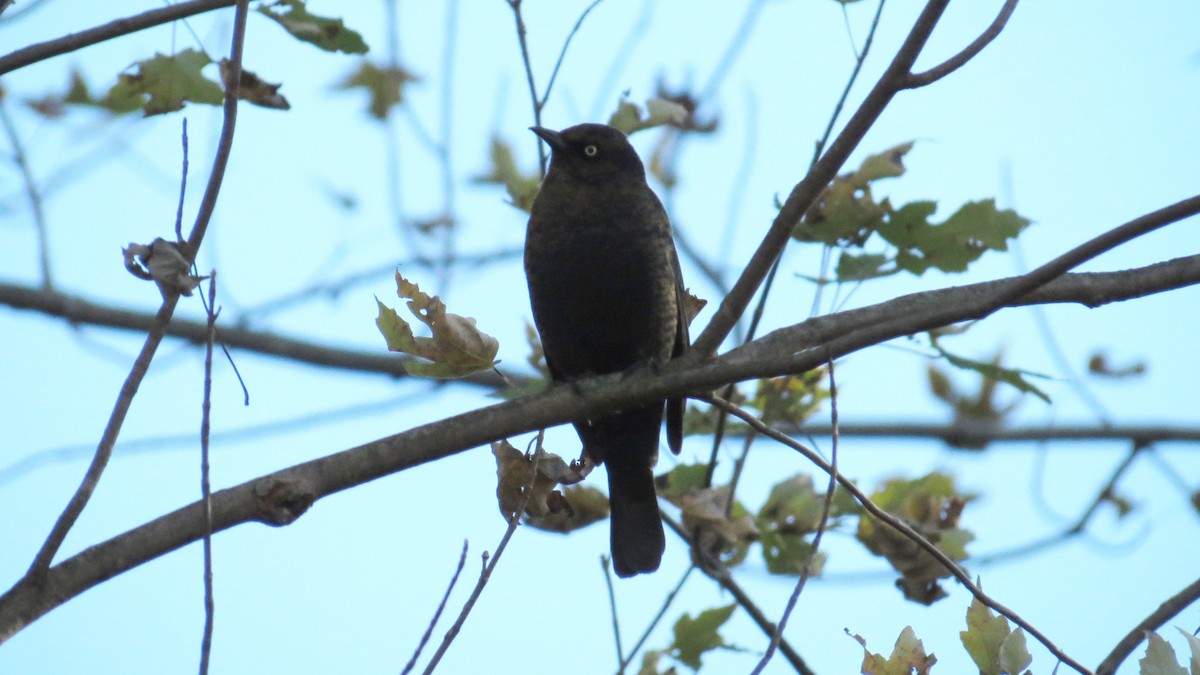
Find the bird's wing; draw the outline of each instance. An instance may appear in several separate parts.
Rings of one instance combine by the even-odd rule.
[[[677,327],[671,357],[676,358],[682,355],[690,345],[690,340],[685,297],[686,291],[683,282],[681,267],[676,253],[672,250],[672,260],[675,276]],[[681,451],[683,433],[683,419],[686,408],[686,398],[681,397],[667,400],[666,405],[666,420],[668,447],[675,455]]]

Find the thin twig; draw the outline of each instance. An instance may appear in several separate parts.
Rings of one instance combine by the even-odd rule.
[[[601,569],[604,577],[609,601],[617,659],[620,664],[625,663],[625,658],[622,643],[614,586],[611,571],[609,558],[602,554],[600,558]],[[619,669],[623,671],[623,666]]]
[[[440,602],[426,629],[405,668],[401,671],[401,675],[406,675],[414,668],[422,650],[428,642],[437,623],[448,602],[450,596],[465,565],[468,548],[468,543],[465,539],[456,569]]]
[[[1032,305],[1029,309],[1043,346],[1057,369],[1061,378],[1067,381],[1071,388],[1079,398],[1093,413],[1102,426],[1111,425],[1111,416],[1103,403],[1078,373],[1072,361],[1075,357],[1068,356],[1056,334],[1045,311],[1039,305]],[[1023,242],[1019,238],[1011,241],[1011,258],[1018,274],[1023,274],[1029,271],[1025,263]]]
[[[826,530],[837,486],[839,437],[838,430],[838,395],[834,367],[834,360],[830,359],[827,366],[829,382],[830,417],[832,426],[830,472],[823,503],[822,512],[814,537],[808,564],[803,568],[783,613],[770,640],[768,648],[752,672],[755,675],[761,673],[778,647],[787,623],[811,574],[811,567],[816,564],[822,538]]]
[[[1095,675],[1112,675],[1120,665],[1146,637],[1148,633],[1156,630],[1193,603],[1200,599],[1200,579],[1197,579],[1179,592],[1166,600],[1122,639],[1097,667]]]
[[[1029,273],[989,286],[992,290],[972,295],[974,299],[951,306],[935,303],[908,306],[910,311],[877,321],[869,321],[847,331],[818,336],[807,332],[823,322],[820,318],[777,331],[750,345],[733,350],[725,357],[753,358],[761,370],[769,372],[802,372],[823,363],[825,353],[831,353],[837,358],[871,345],[879,344],[893,338],[948,325],[965,320],[986,318],[1003,307],[1045,302],[1052,295],[1050,284],[1075,267],[1140,236],[1200,213],[1200,194],[1144,215],[1106,232],[1063,254]],[[784,354],[771,354],[771,348],[794,337],[796,332],[807,333],[813,347],[793,349]],[[1093,300],[1083,301],[1090,307],[1112,301],[1111,297],[1095,296]],[[869,308],[849,311],[861,317],[872,312]],[[903,297],[892,301],[906,306]],[[685,361],[693,357],[690,353],[677,361]]]
[[[118,37],[135,33],[151,27],[168,23],[213,10],[235,5],[238,0],[193,0],[146,11],[136,15],[115,20],[97,27],[22,48],[0,57],[0,75],[53,57],[71,52]]]
[[[763,634],[769,636],[774,634],[775,626],[726,570],[722,569],[714,572],[701,569],[712,579],[717,581],[719,585],[733,596],[736,602],[758,627]],[[813,672],[786,639],[781,638],[778,649],[794,670],[802,675],[813,675]],[[691,539],[682,525],[669,517],[663,517],[664,522],[684,541],[691,545]]]
[[[528,50],[526,29],[521,12],[521,0],[506,0],[513,13],[517,35],[534,116],[534,126],[541,126],[541,105],[534,79],[531,61]],[[545,177],[547,166],[547,159],[544,141],[538,136],[538,144],[540,175]]]
[[[177,242],[183,242],[182,224],[186,191],[189,162],[187,123],[186,115],[182,120],[181,140],[182,148],[182,165],[179,196],[175,224],[175,233]]]
[[[815,167],[821,152],[831,135],[836,121],[869,53],[880,19],[885,0],[880,0],[875,16],[861,52],[857,52],[856,62],[830,117],[823,135],[816,144],[816,149],[809,166],[810,171]],[[781,264],[782,256],[778,256],[773,262],[764,282],[763,289],[753,312],[750,325],[745,336],[740,340],[743,344],[753,340],[765,311],[765,306]],[[715,469],[716,456],[725,431],[725,416],[723,412],[719,417],[706,475],[705,486],[711,486]],[[728,399],[733,391],[727,387],[720,396]],[[819,302],[820,285],[814,301],[814,309]]]
[[[93,459],[81,483],[57,521],[30,566],[27,576],[37,580],[44,575],[69,532],[90,499],[110,458],[123,422],[139,386],[165,333],[178,300],[178,294],[168,293],[155,317],[155,322],[122,387]],[[225,102],[223,128],[208,186],[184,254],[192,261],[202,240],[215,205],[216,198],[232,146],[237,106],[237,82],[240,78],[240,65],[249,0],[239,0],[235,17],[230,59],[233,63],[233,78]]]
[[[317,282],[243,309],[238,316],[237,321],[243,323],[251,319],[259,319],[319,298],[335,299],[349,289],[378,282],[383,278],[393,276],[396,270],[412,266],[431,268],[442,262],[419,254],[404,260],[389,262],[354,272],[333,280]],[[479,267],[492,263],[520,257],[523,253],[523,248],[507,248],[488,252],[464,254],[456,254],[448,264],[465,267]]]
[[[206,675],[209,670],[215,612],[212,561],[212,542],[213,526],[210,477],[210,432],[213,354],[215,341],[215,327],[219,311],[215,305],[217,274],[215,268],[209,275],[208,316],[209,339],[206,344],[204,367],[204,379],[200,437],[201,455],[201,492],[205,513],[205,529],[203,541],[204,570],[203,574],[205,619],[201,650],[200,675]]]
[[[706,102],[713,99],[734,63],[750,42],[750,35],[765,4],[765,0],[754,0],[745,6],[745,9],[737,27],[730,39],[725,50],[720,56],[699,97],[700,102]]]
[[[726,501],[725,508],[725,518],[731,518],[736,500],[731,497],[736,494],[745,465],[752,446],[757,436],[751,429],[744,434],[742,450],[734,464],[732,475],[729,481],[729,493],[731,498]],[[714,455],[711,459],[706,476],[711,478],[716,459]],[[705,485],[710,487],[711,483]]]
[[[936,560],[978,600],[1015,623],[1036,639],[1058,659],[1084,675],[1090,675],[1090,671],[1060,649],[1041,632],[1018,614],[992,598],[973,582],[969,574],[939,548],[917,532],[905,522],[878,506],[849,479],[837,472],[819,455],[799,442],[773,429],[751,414],[717,397],[699,397],[703,400],[724,409],[774,440],[794,449],[823,471],[836,477],[838,483],[858,501],[868,513],[885,523],[914,543]]]
[[[547,103],[561,66],[564,60],[570,44],[572,40],[581,27],[586,18],[594,8],[600,4],[603,0],[595,0],[585,8],[579,17],[571,30],[565,39],[550,77],[545,90],[537,103],[539,112]]]
[[[628,654],[624,655],[618,667],[618,674],[623,673],[647,641],[653,631],[664,617],[678,595],[687,579],[696,568],[694,565],[689,565],[675,586],[669,591],[655,616],[651,620],[636,643],[632,647]]]
[[[530,484],[524,487],[524,494],[517,510],[511,515],[507,529],[490,560],[486,559],[487,553],[484,553],[486,564],[471,595],[465,603],[457,619],[447,632],[424,672],[425,675],[430,675],[462,628],[468,615],[484,589],[509,542],[517,528],[533,493],[533,484],[536,479],[538,466],[542,452],[544,436],[544,429],[540,429],[537,436],[532,467],[530,474]]]
[[[1080,516],[1068,527],[1059,532],[1026,544],[1003,551],[972,557],[973,562],[982,566],[1006,560],[1010,560],[1041,552],[1069,541],[1082,534],[1103,503],[1111,498],[1115,491],[1117,483],[1131,465],[1134,459],[1144,450],[1150,448],[1149,443],[1135,440],[1122,462],[1116,467],[1103,487],[1099,490]]]
[[[43,289],[50,290],[54,288],[49,248],[48,229],[43,206],[43,197],[38,185],[33,176],[24,147],[15,125],[9,114],[5,99],[0,96],[0,123],[3,127],[13,150],[13,159],[17,166],[22,178],[24,191],[29,201],[34,223],[39,257],[39,269],[41,276],[41,285]]]
[[[714,353],[741,317],[789,239],[792,231],[867,132],[874,124],[895,94],[902,88],[911,68],[937,23],[949,0],[929,0],[892,62],[834,142],[804,179],[793,188],[765,236],[731,291],[722,301],[711,321],[694,343],[692,351],[696,358],[705,358]]]
[[[218,329],[218,341],[228,346],[318,366],[381,374],[393,377],[408,377],[404,365],[411,358],[378,350],[344,349],[265,331],[221,325]],[[14,284],[0,283],[0,304],[37,311],[48,315],[61,317],[74,325],[94,325],[138,331],[154,330],[157,323],[156,315],[90,302],[81,297]],[[176,318],[164,329],[167,335],[184,339],[198,345],[203,343],[206,333],[205,322]],[[506,381],[489,370],[473,374],[459,381],[494,388],[506,387]],[[512,372],[505,375],[518,386],[529,384],[531,377]]]
[[[442,187],[442,216],[447,224],[442,227],[443,241],[442,255],[438,269],[438,289],[441,294],[448,294],[452,262],[456,256],[456,236],[459,230],[455,213],[456,198],[453,159],[454,82],[454,65],[457,34],[458,0],[449,0],[446,4],[446,11],[442,60],[442,80],[439,117],[441,122],[438,155]]]
[[[599,120],[608,101],[606,94],[614,89],[616,81],[623,71],[626,64],[634,54],[636,46],[645,36],[650,25],[652,16],[657,3],[653,2],[642,2],[641,11],[637,20],[631,27],[619,46],[615,49],[613,58],[600,82],[596,89],[596,94],[590,112],[590,119]]]
[[[871,47],[880,22],[882,13],[886,0],[880,0],[861,51],[856,50],[855,64],[839,98],[836,103],[821,137],[814,146],[814,153],[810,163],[810,170],[819,159],[832,133],[837,120],[862,69]],[[843,12],[847,8],[843,6]]]
[[[916,88],[929,85],[945,77],[960,68],[977,55],[992,41],[1000,34],[1016,7],[1018,0],[1007,0],[990,26],[969,45],[957,54],[939,65],[920,74],[910,74],[904,88]]]
[[[1066,531],[1070,534],[1082,533],[1099,508],[1101,504],[1110,499],[1115,493],[1116,484],[1140,453],[1148,447],[1144,443],[1135,442],[1122,462],[1115,469],[1104,486],[1097,494],[1088,507],[1072,527]]]

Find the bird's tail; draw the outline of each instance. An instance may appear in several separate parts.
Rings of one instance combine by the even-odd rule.
[[[607,465],[611,511],[611,550],[614,569],[619,577],[628,577],[641,573],[652,572],[658,569],[665,546],[664,532],[659,513],[652,468],[649,464],[617,462],[610,461]]]
[[[623,411],[592,421],[580,434],[592,458],[606,465],[611,509],[611,547],[613,566],[618,576],[625,577],[657,570],[665,547],[665,538],[655,490],[653,468],[657,454],[659,434],[662,422],[663,408],[661,404]]]

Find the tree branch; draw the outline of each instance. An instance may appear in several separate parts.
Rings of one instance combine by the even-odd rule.
[[[164,289],[164,300],[156,315],[154,327],[147,336],[142,349],[122,387],[93,459],[80,485],[57,520],[43,545],[36,555],[26,576],[26,581],[38,584],[64,540],[90,499],[107,464],[129,408],[157,350],[179,299],[178,292]],[[237,83],[240,78],[240,65],[249,0],[239,0],[235,17],[230,59],[234,65],[232,80],[225,98],[223,127],[209,182],[196,222],[183,253],[189,263],[193,262],[209,222],[232,146],[238,98]]]
[[[145,29],[221,8],[233,6],[237,0],[193,0],[157,9],[149,10],[140,14],[112,21],[97,27],[19,49],[0,58],[0,75],[40,61],[71,52],[118,37],[138,32]]]
[[[995,310],[976,301],[1010,289],[1024,277],[1013,278],[910,295],[874,306],[821,317],[773,333],[708,363],[682,359],[666,363],[657,374],[618,374],[581,381],[574,387],[555,387],[546,392],[471,411],[273,473],[212,494],[214,532],[252,521],[276,525],[288,525],[321,497],[499,439],[583,418],[592,418],[615,409],[694,392],[708,392],[732,382],[793,372],[790,368],[810,369],[828,360],[826,348],[812,345],[836,344],[836,338],[870,326],[888,325],[893,332],[876,336],[882,341],[925,329],[924,320],[928,307],[960,307],[958,312],[942,312],[946,324],[978,318]],[[161,555],[198,540],[204,530],[203,508],[197,502],[112,538],[50,568],[42,585],[24,579],[0,598],[0,642],[55,607],[95,585]],[[1135,284],[1134,289],[1112,287],[1103,298],[1135,297],[1200,282],[1200,255],[1138,269],[1117,273],[1063,276],[1030,296],[1009,301],[1012,306],[1034,302],[1085,302],[1093,299],[1095,286],[1128,275],[1149,275],[1159,284]],[[813,356],[810,364],[791,355],[800,350]],[[834,351],[834,358],[848,352]]]
[[[314,342],[247,328],[218,326],[216,340],[228,346],[317,366],[402,377],[408,375],[403,365],[412,358],[381,351],[354,350],[321,345]],[[0,282],[0,304],[60,317],[75,325],[95,325],[143,332],[155,326],[155,315],[94,303],[80,297],[33,287]],[[166,328],[167,335],[184,339],[198,345],[203,344],[207,330],[204,322],[175,318]],[[474,384],[494,388],[507,387],[505,377],[516,386],[528,385],[530,378],[513,374],[502,376],[492,371],[482,371],[463,379]]]
[[[1178,593],[1164,601],[1160,606],[1126,635],[1096,669],[1096,675],[1113,675],[1118,667],[1146,637],[1147,633],[1156,630],[1177,614],[1200,598],[1200,579],[1197,579]]]
[[[776,259],[785,247],[795,226],[813,204],[884,110],[894,95],[902,89],[913,65],[950,0],[929,0],[894,59],[855,113],[826,152],[803,179],[792,190],[742,274],[721,303],[709,324],[694,343],[692,351],[704,358],[714,353],[744,312]]]
[[[821,470],[836,478],[839,484],[848,492],[873,516],[907,538],[936,560],[962,585],[978,600],[1015,623],[1036,639],[1059,660],[1084,675],[1091,675],[1090,671],[1060,649],[1035,627],[1015,612],[986,594],[956,562],[934,544],[930,542],[904,521],[878,506],[849,479],[845,477],[816,453],[773,429],[754,416],[727,402],[710,396],[709,401],[743,420],[765,435],[797,451]]]
[[[969,45],[953,57],[931,69],[919,74],[910,74],[904,88],[917,88],[929,85],[945,77],[961,67],[977,55],[992,41],[1000,34],[1016,7],[1018,0],[1007,0],[991,25]]]

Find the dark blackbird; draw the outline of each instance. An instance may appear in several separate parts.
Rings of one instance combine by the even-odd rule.
[[[552,151],[550,167],[530,212],[525,249],[525,266],[534,318],[552,379],[562,381],[626,371],[637,366],[662,363],[682,353],[689,344],[684,311],[682,277],[666,211],[647,184],[643,164],[623,133],[604,124],[583,124],[558,132],[536,126],[531,130],[548,143]],[[621,410],[596,419],[573,422],[585,450],[594,461],[607,467],[611,508],[611,547],[614,569],[621,578],[657,570],[666,544],[655,491],[653,469],[656,461],[665,403],[668,445],[676,455],[680,450],[685,399],[679,398]]]

